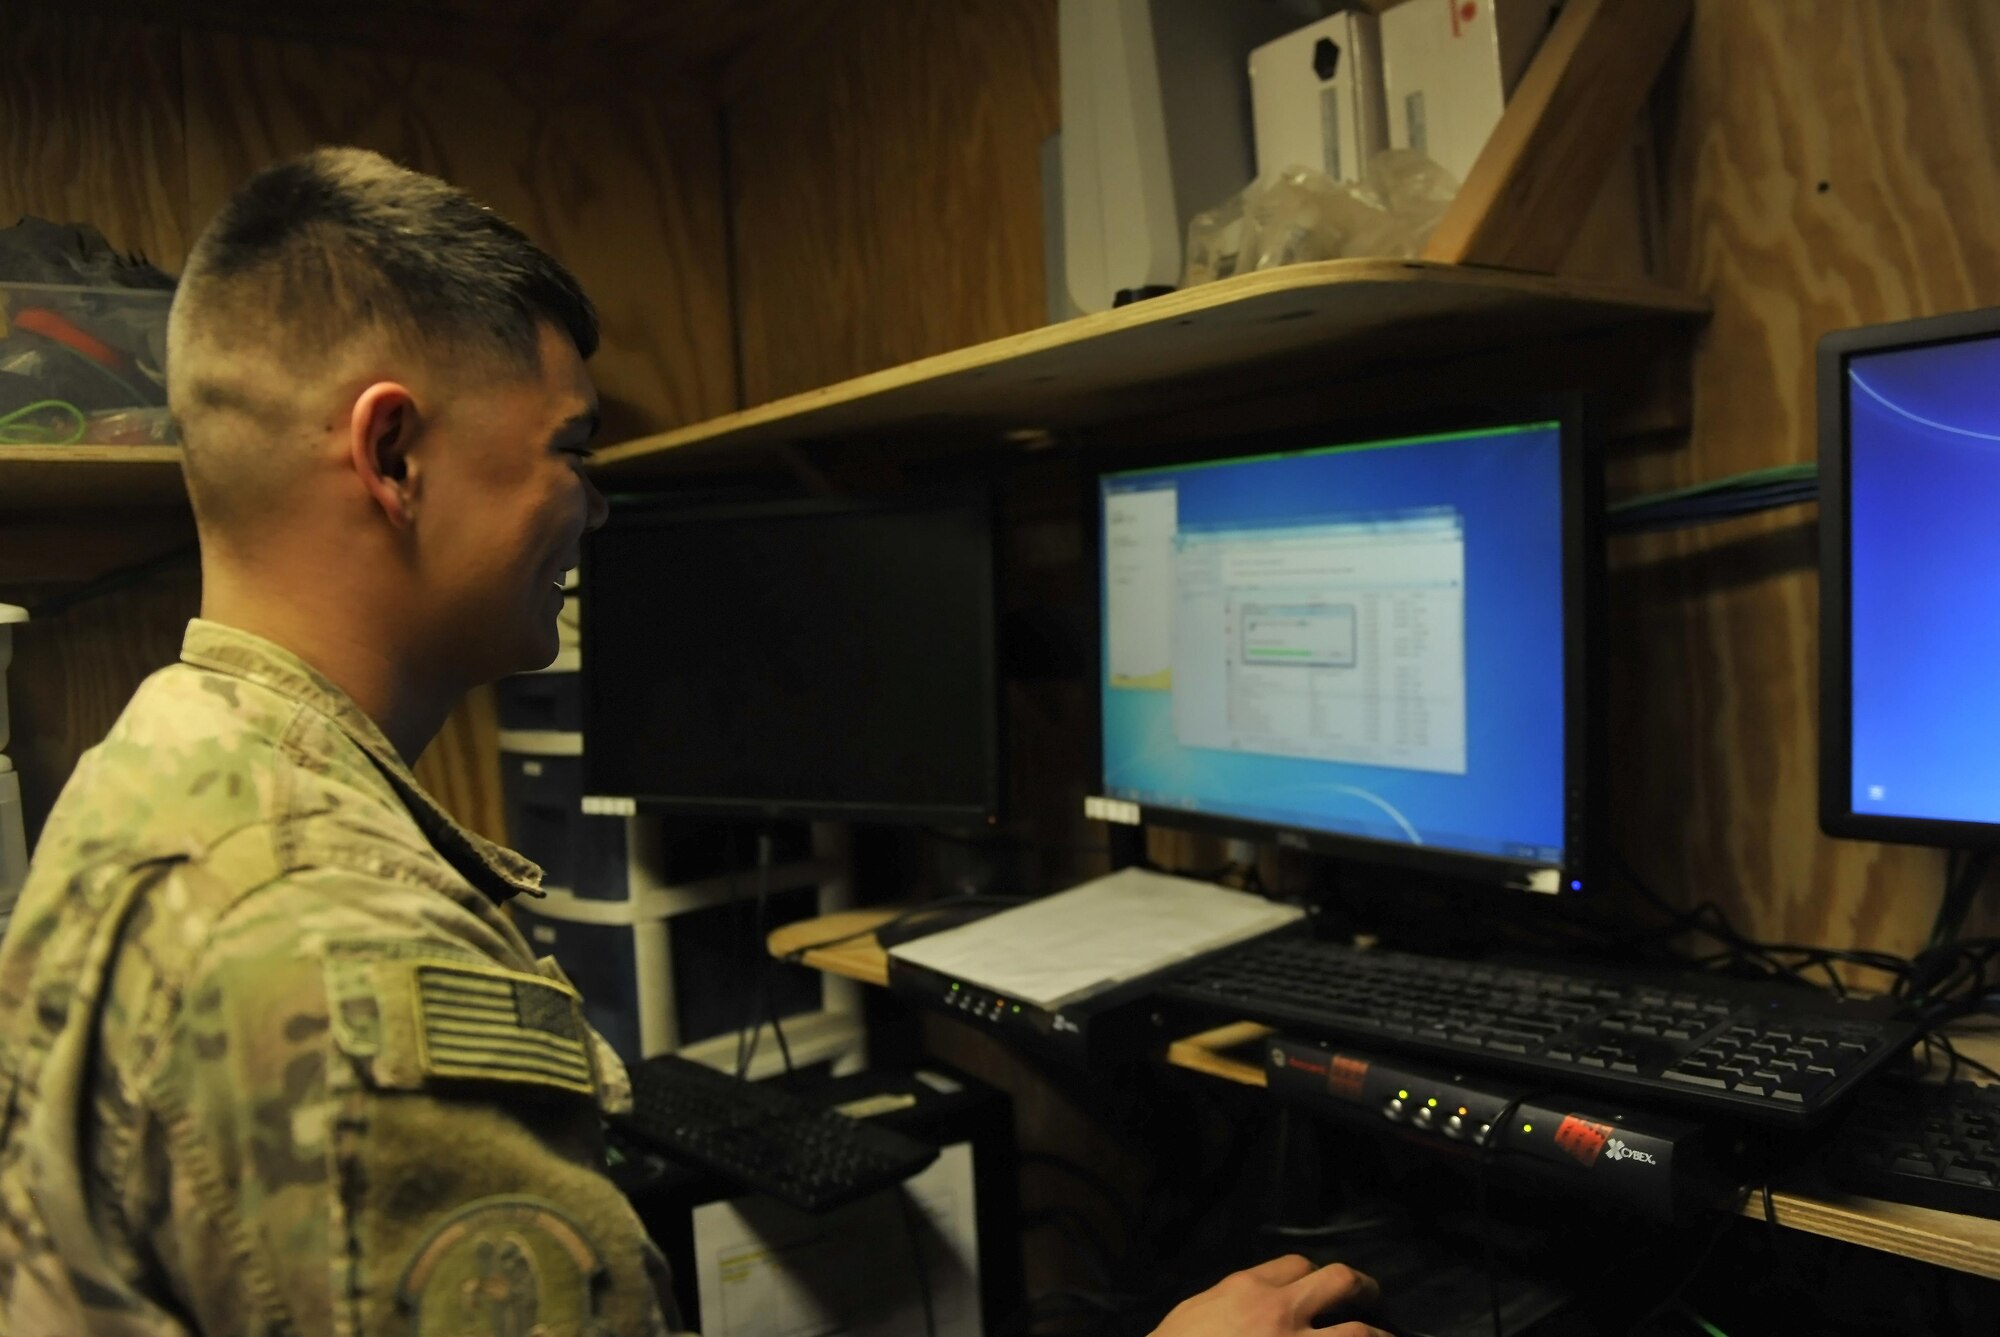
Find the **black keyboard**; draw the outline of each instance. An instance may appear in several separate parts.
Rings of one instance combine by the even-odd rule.
[[[668,1156],[810,1212],[824,1211],[904,1181],[937,1159],[937,1148],[890,1129],[848,1117],[769,1086],[741,1081],[701,1064],[674,1056],[658,1056],[629,1066],[635,1109],[616,1120],[623,1132]]]
[[[1509,967],[1350,947],[1294,937],[1260,941],[1207,960],[1164,984],[1159,993],[1221,1016],[1282,1026],[1293,1033],[1374,1044],[1570,1087],[1593,1087],[1635,1101],[1664,1102],[1795,1126],[1811,1123],[1841,1101],[1865,1075],[1908,1048],[1916,1034],[1887,1001],[1846,1001],[1806,988],[1654,972]]]
[[[1963,1081],[1951,1083],[1885,1082],[1872,1084],[1859,1093],[1819,1158],[1827,1178],[1840,1187],[1868,1196],[2000,1220],[2000,1087],[1981,1087]]]

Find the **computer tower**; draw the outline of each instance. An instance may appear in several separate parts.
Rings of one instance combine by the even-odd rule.
[[[673,887],[650,887],[623,901],[596,900],[552,887],[540,898],[517,897],[510,908],[534,951],[554,957],[583,995],[586,1017],[627,1062],[670,1051],[733,1071],[739,1033],[754,1023],[759,1028],[749,1075],[762,1079],[782,1069],[786,1058],[769,1021],[779,1017],[793,1065],[831,1064],[836,1072],[852,1071],[866,1055],[859,984],[770,958],[761,939],[775,927],[849,907],[850,902],[838,831],[822,827],[820,856],[776,865],[766,876],[762,933],[758,928],[754,868]]]

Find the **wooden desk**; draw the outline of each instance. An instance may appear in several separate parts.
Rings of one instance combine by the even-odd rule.
[[[1781,1225],[2000,1280],[2000,1222],[1847,1195],[1812,1197],[1777,1190],[1772,1195],[1777,1220]],[[887,985],[887,956],[872,931],[898,914],[897,909],[869,908],[796,922],[771,932],[766,943],[773,956],[799,954],[798,961],[816,969],[879,986]],[[1266,1085],[1263,1069],[1236,1057],[1231,1051],[1271,1033],[1270,1028],[1242,1021],[1188,1037],[1169,1045],[1166,1058],[1175,1066],[1253,1087]],[[1959,1042],[1962,1050],[2000,1067],[2000,1031],[1989,1031]],[[1762,1218],[1762,1193],[1753,1193],[1743,1214]]]

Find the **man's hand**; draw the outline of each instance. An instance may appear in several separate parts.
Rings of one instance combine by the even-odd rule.
[[[1320,1337],[1389,1337],[1388,1333],[1355,1321],[1324,1329],[1313,1329],[1314,1318],[1344,1303],[1368,1303],[1380,1294],[1375,1280],[1340,1263],[1316,1269],[1303,1256],[1287,1255],[1234,1274],[1176,1306],[1151,1337],[1285,1337],[1313,1333]]]

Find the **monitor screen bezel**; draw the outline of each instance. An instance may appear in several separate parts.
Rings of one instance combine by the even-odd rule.
[[[1829,332],[1821,338],[1817,351],[1820,602],[1819,820],[1822,831],[1832,837],[1963,849],[2000,850],[2000,824],[1856,812],[1853,805],[1851,609],[1851,409],[1847,370],[1849,360],[1857,354],[1910,350],[2000,336],[2000,307]]]
[[[1140,823],[1304,849],[1361,865],[1410,870],[1472,885],[1573,895],[1587,891],[1597,870],[1590,856],[1600,821],[1604,720],[1601,481],[1590,463],[1583,398],[1575,393],[1441,404],[1418,413],[1345,417],[1278,431],[1200,440],[1157,449],[1137,448],[1096,460],[1087,472],[1086,556],[1091,572],[1090,702],[1095,793],[1104,794],[1103,641],[1104,609],[1102,479],[1123,472],[1403,438],[1554,422],[1559,429],[1565,660],[1564,853],[1554,888],[1533,883],[1533,876],[1553,866],[1543,862],[1430,847],[1143,803],[1136,805]]]
[[[985,755],[980,778],[984,796],[979,802],[900,803],[814,799],[760,799],[752,797],[618,792],[604,787],[592,764],[594,723],[602,730],[600,689],[590,671],[589,647],[602,629],[597,621],[602,605],[589,594],[603,574],[597,568],[595,535],[585,536],[579,591],[583,604],[580,621],[584,793],[589,796],[628,799],[646,811],[726,818],[839,821],[913,825],[992,825],[1004,817],[1006,780],[1004,706],[999,659],[999,613],[998,502],[990,489],[982,487],[925,488],[905,493],[829,497],[689,502],[668,496],[633,495],[613,496],[609,523],[666,525],[831,516],[854,517],[923,510],[975,510],[982,518],[986,540],[980,547],[978,663],[984,666],[982,727]]]

